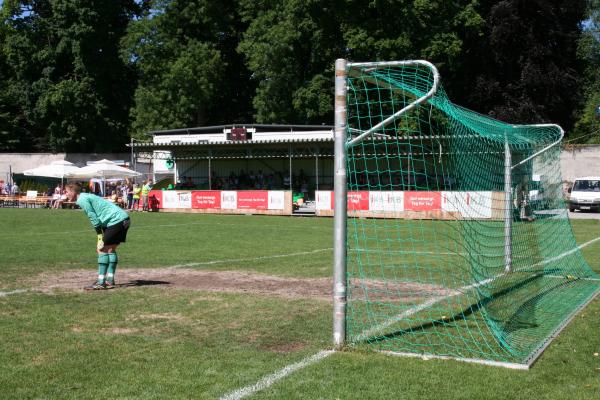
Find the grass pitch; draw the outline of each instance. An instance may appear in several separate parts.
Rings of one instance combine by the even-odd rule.
[[[124,277],[136,284],[105,292],[86,293],[77,288],[93,281],[96,273],[94,248],[95,235],[83,213],[69,210],[0,209],[3,229],[0,233],[0,342],[0,399],[58,398],[65,399],[124,398],[131,399],[186,398],[215,399],[331,346],[331,301],[309,290],[331,276],[332,221],[328,219],[302,219],[278,217],[169,214],[133,214],[128,242],[120,247],[117,280]],[[338,353],[295,373],[256,394],[252,398],[362,399],[401,398],[450,398],[583,399],[600,398],[600,334],[600,300],[596,299],[565,329],[528,373],[449,361],[425,361],[392,357],[356,349]],[[572,222],[579,244],[600,236],[600,224],[594,220]],[[596,271],[600,271],[600,241],[583,249],[584,256]],[[278,279],[293,282],[293,288],[277,291]],[[223,279],[195,287],[194,279],[217,279]],[[166,275],[156,275],[161,271],[171,271]]]

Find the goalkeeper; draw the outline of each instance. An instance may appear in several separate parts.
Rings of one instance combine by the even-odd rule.
[[[97,237],[98,271],[98,278],[96,282],[84,288],[86,290],[98,290],[115,288],[115,274],[118,260],[116,249],[120,243],[125,242],[128,229],[130,225],[130,219],[127,213],[114,204],[101,198],[93,194],[81,193],[81,186],[77,184],[71,183],[66,186],[68,200],[76,203],[85,212],[96,231]]]

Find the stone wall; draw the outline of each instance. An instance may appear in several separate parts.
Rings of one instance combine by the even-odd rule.
[[[561,168],[563,181],[572,182],[578,177],[591,176],[600,176],[600,145],[591,145],[587,146],[567,146],[561,153]]]

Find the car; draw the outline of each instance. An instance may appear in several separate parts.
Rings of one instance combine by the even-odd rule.
[[[590,177],[582,177],[575,180],[571,189],[569,189],[570,196],[569,203],[569,210],[572,212],[578,209],[582,211],[600,211],[600,176],[592,176]]]

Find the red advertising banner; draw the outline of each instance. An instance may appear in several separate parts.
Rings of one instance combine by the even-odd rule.
[[[369,211],[369,191],[350,191],[347,193],[348,201],[347,205],[348,211]]]
[[[192,191],[192,209],[221,209],[221,191]]]
[[[150,209],[155,210],[163,208],[162,205],[162,191],[160,190],[151,190],[149,193],[149,205]]]
[[[268,191],[237,191],[237,209],[268,209]]]
[[[404,209],[410,211],[429,211],[440,210],[442,209],[441,200],[441,192],[429,192],[409,191],[404,193]]]

